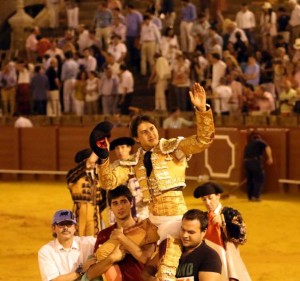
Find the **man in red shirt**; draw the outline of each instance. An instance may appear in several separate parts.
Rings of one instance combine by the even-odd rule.
[[[144,265],[151,257],[155,249],[155,243],[147,244],[143,246],[139,246],[130,239],[124,235],[125,230],[137,224],[138,221],[131,216],[131,210],[133,197],[129,189],[124,185],[120,185],[116,189],[108,191],[107,198],[108,204],[115,216],[116,222],[115,224],[99,232],[94,250],[96,252],[99,247],[109,240],[117,240],[118,244],[108,257],[91,266],[86,275],[90,281],[103,274],[109,274],[109,273],[117,275],[122,278],[116,280],[129,281],[141,281],[141,273],[144,267]],[[117,268],[113,273],[111,270],[112,265],[118,265],[119,269]]]

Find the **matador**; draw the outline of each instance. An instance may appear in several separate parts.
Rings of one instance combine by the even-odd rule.
[[[181,224],[182,216],[187,210],[182,190],[186,186],[185,179],[185,172],[187,167],[187,163],[192,154],[200,153],[209,147],[214,138],[214,127],[212,111],[206,103],[206,94],[204,89],[196,82],[193,87],[193,91],[189,92],[191,101],[195,108],[196,121],[197,129],[196,134],[186,138],[181,137],[170,139],[159,138],[158,130],[154,119],[146,115],[137,116],[131,123],[131,135],[140,146],[136,153],[131,155],[128,160],[120,161],[120,165],[114,168],[110,165],[109,156],[106,146],[109,146],[107,138],[103,141],[98,138],[106,134],[104,134],[94,129],[90,137],[90,143],[91,147],[101,160],[101,164],[98,167],[98,172],[102,188],[109,190],[115,188],[120,184],[127,181],[130,173],[129,169],[133,168],[136,177],[142,190],[144,199],[149,201],[149,220],[158,227],[158,232],[161,241],[167,238],[178,238]],[[167,281],[171,281],[176,280],[175,276],[177,267],[181,253],[180,249],[172,248],[175,243],[170,242],[164,254],[160,260],[158,271],[156,276],[162,280]]]
[[[106,193],[99,185],[99,181],[94,169],[90,162],[87,168],[87,160],[92,152],[90,149],[85,149],[76,153],[75,160],[77,166],[69,171],[67,175],[67,183],[74,203],[73,210],[74,213],[78,222],[78,236],[96,236],[101,229],[101,212],[106,206]]]

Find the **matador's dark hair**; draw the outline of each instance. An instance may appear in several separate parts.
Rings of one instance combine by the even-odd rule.
[[[157,123],[155,119],[147,115],[139,115],[132,120],[130,128],[131,132],[131,136],[133,137],[137,137],[138,135],[137,133],[138,127],[141,123],[146,122],[153,124],[156,128],[157,127]]]

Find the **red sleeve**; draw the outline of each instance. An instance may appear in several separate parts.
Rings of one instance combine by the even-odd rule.
[[[108,240],[111,234],[111,232],[118,226],[115,224],[99,232],[97,238],[94,248],[94,253],[95,253],[99,246],[100,245],[101,245]]]

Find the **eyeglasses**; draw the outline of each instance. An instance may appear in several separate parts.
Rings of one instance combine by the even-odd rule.
[[[62,222],[61,222],[57,224],[56,225],[60,228],[66,227],[65,226],[69,228],[70,227],[74,224],[73,222],[69,221],[64,221]]]

